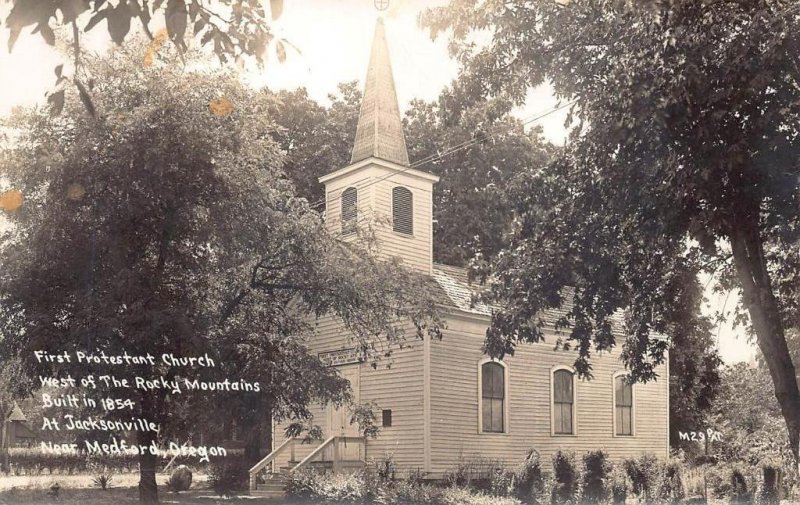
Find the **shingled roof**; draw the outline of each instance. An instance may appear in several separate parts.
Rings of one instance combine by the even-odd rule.
[[[372,157],[378,158],[406,166],[410,164],[400,115],[383,21],[379,18],[376,24],[371,55],[365,85],[351,160],[351,164]]]
[[[444,298],[442,306],[455,308],[461,311],[482,316],[490,317],[493,310],[500,308],[475,300],[484,288],[480,284],[470,282],[466,268],[434,263],[432,277],[441,291],[440,298]],[[566,289],[563,297],[561,307],[544,311],[543,318],[545,323],[552,326],[560,319],[570,312],[573,306],[571,289]],[[622,333],[624,326],[624,317],[622,311],[618,311],[609,318],[616,332]],[[657,338],[665,338],[659,334]]]

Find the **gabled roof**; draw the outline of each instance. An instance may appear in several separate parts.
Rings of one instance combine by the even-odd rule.
[[[15,421],[22,422],[27,422],[27,418],[26,418],[18,404],[15,402],[10,414],[7,419],[8,421],[15,422]]]
[[[443,293],[446,298],[442,303],[443,306],[455,308],[461,311],[487,317],[487,322],[493,311],[500,307],[474,301],[483,289],[479,284],[470,282],[466,268],[434,263],[432,277]],[[571,311],[573,305],[572,290],[568,289],[564,292],[561,307],[552,309],[547,309],[544,313],[542,318],[547,325],[553,326],[561,318]],[[621,311],[618,311],[609,318],[616,332],[622,333],[624,326],[624,317]],[[657,338],[665,338],[659,334],[653,334]]]
[[[383,20],[379,18],[376,24],[370,59],[351,160],[351,164],[372,157],[383,159],[406,166],[410,165],[399,110]]]
[[[470,283],[468,278],[467,269],[448,265],[433,263],[432,276],[443,292],[447,299],[443,301],[443,305],[453,307],[465,312],[482,315],[490,316],[492,311],[492,307],[481,302],[474,303],[473,298],[479,291],[480,286]]]

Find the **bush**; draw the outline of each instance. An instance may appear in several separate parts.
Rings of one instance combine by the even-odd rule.
[[[624,461],[623,465],[631,484],[631,491],[642,501],[649,501],[652,497],[655,486],[658,479],[658,461],[653,455],[643,455],[638,460],[634,459],[629,459]]]
[[[681,466],[677,463],[670,463],[665,469],[664,474],[659,487],[657,496],[660,504],[675,505],[680,504],[685,496],[681,474]]]
[[[361,502],[376,490],[367,488],[364,472],[360,472],[344,474],[321,474],[311,470],[295,472],[290,476],[286,486],[286,496],[307,503],[326,502],[343,503]]]
[[[778,492],[778,474],[779,470],[775,467],[767,465],[762,468],[763,476],[763,480],[757,501],[759,505],[776,505],[779,503]]]
[[[375,499],[376,503],[384,505],[436,505],[440,504],[443,490],[427,484],[415,484],[409,481],[397,481],[388,486],[382,486],[375,494]]]
[[[730,505],[748,505],[752,503],[752,499],[748,490],[746,479],[742,472],[737,469],[731,471],[730,482]]]
[[[211,465],[209,469],[208,481],[213,490],[221,497],[231,497],[236,492],[247,488],[249,477],[248,469],[243,460],[226,460]]]
[[[375,467],[378,478],[383,481],[389,480],[394,481],[396,478],[396,472],[397,470],[393,455],[387,453],[383,458],[375,462]]]
[[[105,473],[101,473],[92,479],[93,484],[103,490],[107,490],[110,486],[112,479],[112,475]]]
[[[501,463],[495,460],[480,458],[474,458],[469,460],[463,461],[452,471],[446,473],[444,477],[444,483],[448,486],[452,486],[465,488],[470,487],[477,490],[486,491],[490,491],[492,487],[492,479],[498,470],[502,471],[503,467]]]
[[[186,465],[180,465],[175,469],[167,480],[166,485],[169,491],[176,493],[189,490],[192,482],[192,473]]]
[[[607,455],[602,451],[598,450],[584,455],[583,460],[583,465],[584,469],[582,479],[582,503],[593,504],[605,503],[608,500],[609,492],[607,485],[608,476],[610,472],[610,466],[607,461]]]
[[[410,470],[408,476],[407,481],[413,486],[420,486],[424,484],[427,473],[419,468],[414,469]]]
[[[573,454],[559,451],[553,455],[553,468],[554,484],[551,496],[551,503],[554,505],[571,504],[576,502],[576,497],[578,478],[578,472],[575,463]]]
[[[535,450],[531,450],[525,460],[516,472],[517,477],[514,493],[515,497],[524,503],[534,505],[540,505],[546,503],[546,486],[541,467],[540,455]]]
[[[452,487],[444,490],[439,501],[443,505],[521,505],[520,501],[514,498],[506,497],[490,496],[479,493],[475,493],[463,488]]]

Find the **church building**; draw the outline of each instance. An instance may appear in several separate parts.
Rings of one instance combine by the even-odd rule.
[[[490,307],[472,303],[473,290],[465,269],[433,262],[433,191],[439,177],[410,166],[398,105],[383,21],[377,21],[351,163],[320,178],[326,193],[326,221],[329,232],[354,241],[358,223],[370,221],[381,256],[401,258],[404,265],[432,278],[441,290],[441,305],[446,326],[441,341],[426,339],[394,352],[390,368],[361,363],[343,325],[333,317],[320,317],[309,348],[350,382],[355,401],[377,404],[378,437],[364,440],[351,422],[347,408],[321,407],[314,410],[314,422],[325,430],[323,441],[306,444],[285,437],[283,424],[274,425],[274,451],[251,471],[251,489],[261,488],[254,477],[257,473],[319,466],[340,470],[392,457],[400,475],[419,470],[431,478],[439,478],[462,463],[480,458],[517,464],[533,449],[547,462],[556,450],[572,451],[578,455],[601,448],[614,460],[649,453],[663,459],[669,457],[668,372],[666,363],[657,370],[659,380],[645,384],[627,384],[619,349],[592,355],[593,379],[579,379],[572,366],[577,351],[555,350],[556,330],[546,326],[544,343],[519,345],[514,356],[494,361],[481,351],[490,318]],[[618,343],[624,341],[621,324],[617,326]],[[544,319],[554,321],[559,314],[554,313]]]

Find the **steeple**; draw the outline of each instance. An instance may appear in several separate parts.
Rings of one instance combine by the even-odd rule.
[[[318,178],[325,185],[326,225],[329,231],[345,241],[360,241],[364,231],[376,240],[369,242],[381,256],[399,258],[411,269],[430,275],[432,271],[433,217],[433,185],[440,179],[435,175],[410,167],[399,111],[384,29],[383,21],[379,19],[376,26],[351,162],[348,166],[339,169]]]
[[[380,17],[376,23],[370,59],[354,144],[352,152],[351,164],[372,157],[408,166],[409,160],[399,110],[383,21]]]

